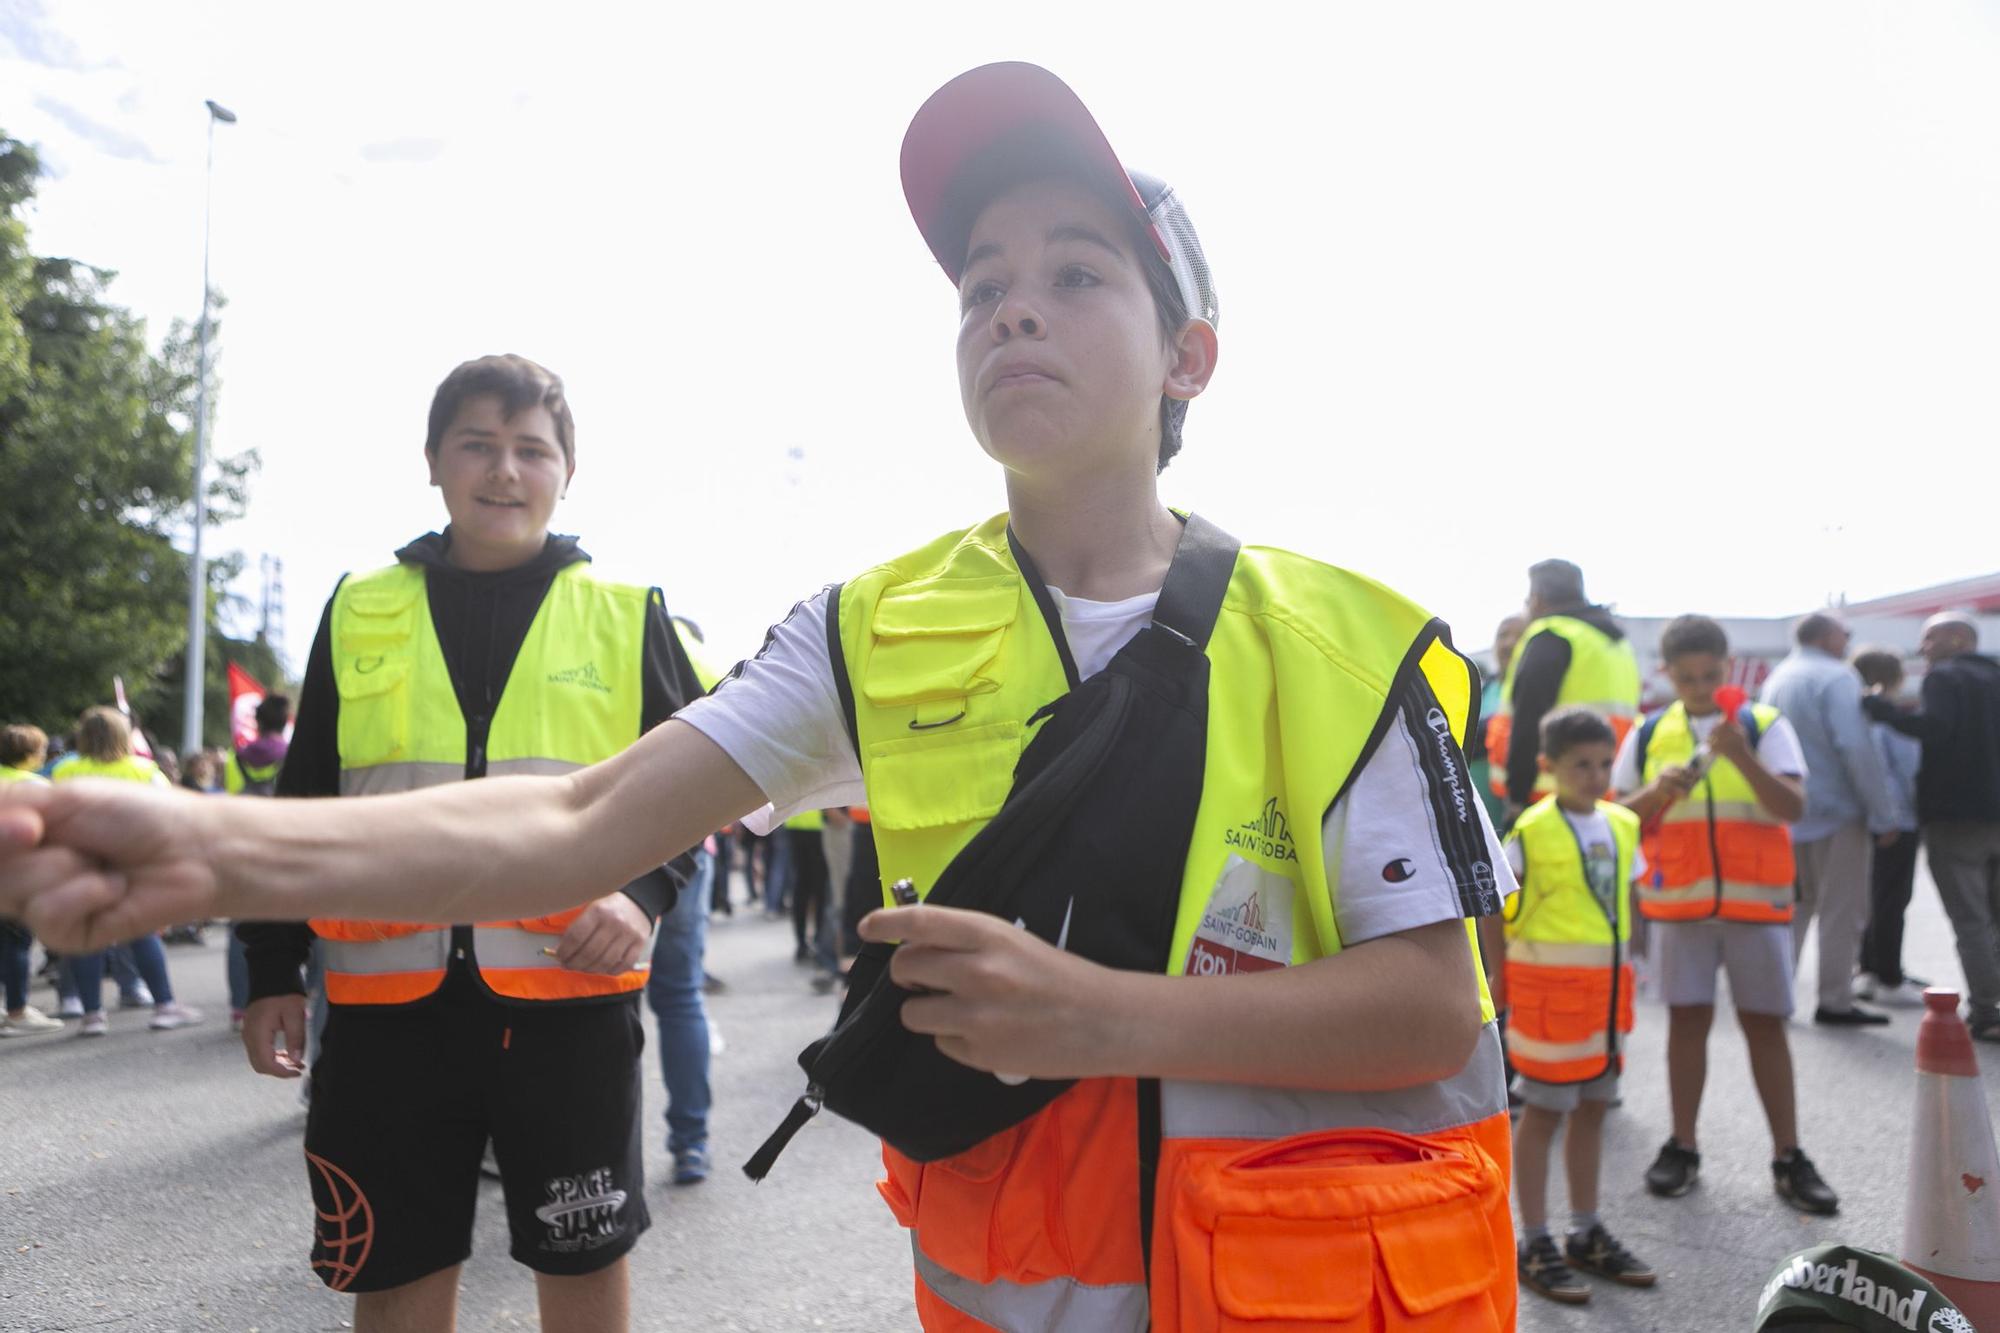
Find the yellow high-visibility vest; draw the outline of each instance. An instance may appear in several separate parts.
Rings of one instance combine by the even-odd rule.
[[[336,593],[331,614],[332,657],[340,704],[337,728],[342,796],[405,791],[465,780],[471,767],[489,776],[566,773],[617,754],[641,735],[645,623],[653,590],[598,579],[583,562],[557,572],[519,650],[481,747],[471,738],[429,613],[425,570],[404,563],[346,579]],[[445,978],[451,925],[319,919],[310,922],[323,941],[329,1001],[358,1004],[404,1003],[430,995]],[[558,1000],[635,991],[645,984],[649,962],[616,977],[569,971],[544,952],[582,908],[541,918],[477,923],[472,934],[480,978],[498,995],[527,1000]]]
[[[1444,1328],[1512,1327],[1514,1264],[1507,1200],[1508,1124],[1500,1045],[1481,977],[1477,999],[1489,1023],[1469,1064],[1440,1083],[1360,1094],[1159,1080],[1151,1284],[1141,1253],[1138,1216],[1150,1101],[1131,1079],[1083,1079],[1029,1119],[954,1158],[921,1164],[885,1146],[884,1198],[914,1237],[920,1318],[929,1329],[984,1327],[1074,1330],[1196,1326],[1184,1294],[1209,1282],[1190,1271],[1212,1261],[1237,1274],[1251,1294],[1292,1282],[1291,1319],[1357,1317],[1375,1300],[1404,1300],[1376,1283],[1382,1273]],[[1242,548],[1209,644],[1208,745],[1200,801],[1179,893],[1168,972],[1176,976],[1233,966],[1200,940],[1205,921],[1225,916],[1239,928],[1240,970],[1313,962],[1342,949],[1320,823],[1393,710],[1394,689],[1420,671],[1437,701],[1432,728],[1464,778],[1459,745],[1473,705],[1473,672],[1427,613],[1379,584],[1277,549]],[[1056,640],[1012,551],[1003,515],[879,566],[843,586],[834,606],[883,883],[908,877],[926,894],[948,862],[1002,807],[1037,711],[1070,688]],[[1457,1173],[1413,1188],[1402,1211],[1371,1194],[1330,1187],[1325,1156],[1383,1134]],[[1288,1203],[1261,1193],[1263,1213],[1240,1234],[1199,1200],[1237,1180],[1229,1163],[1259,1146],[1287,1152],[1302,1185]],[[1249,1270],[1214,1245],[1279,1246]],[[1466,788],[1464,816],[1478,824],[1477,796]],[[1330,1219],[1358,1208],[1362,1227]],[[1274,1165],[1264,1181],[1294,1180]],[[1422,1223],[1406,1204],[1422,1195]]]
[[[1555,797],[1547,797],[1528,808],[1517,821],[1509,837],[1520,844],[1526,872],[1506,924],[1506,975],[1510,1010],[1505,1042],[1519,1072],[1546,1083],[1582,1083],[1623,1066],[1615,1034],[1633,1028],[1632,973],[1625,950],[1630,924],[1630,882],[1640,839],[1640,820],[1629,810],[1607,801],[1597,805],[1612,831],[1615,855],[1612,901],[1602,902],[1587,880],[1584,851]]]
[[[1507,760],[1512,738],[1513,695],[1517,665],[1527,644],[1541,632],[1552,632],[1566,641],[1571,649],[1570,663],[1559,688],[1555,707],[1582,705],[1592,708],[1611,724],[1619,743],[1638,717],[1642,690],[1636,657],[1628,639],[1613,639],[1597,627],[1577,617],[1559,614],[1539,618],[1523,630],[1516,653],[1504,673],[1498,711],[1487,726],[1487,744],[1492,766],[1490,783],[1496,794],[1505,797]],[[1553,793],[1553,780],[1544,772],[1538,776],[1533,792],[1538,797]]]
[[[1652,919],[1681,921],[1709,918],[1771,924],[1791,921],[1796,893],[1796,874],[1788,825],[1764,810],[1746,776],[1730,761],[1716,757],[1692,791],[1666,808],[1645,849],[1652,869],[1639,891],[1641,913]],[[1642,781],[1650,785],[1664,768],[1691,763],[1698,749],[1683,705],[1678,700],[1646,724]],[[1757,736],[1764,735],[1780,716],[1776,708],[1759,703],[1747,708]]]

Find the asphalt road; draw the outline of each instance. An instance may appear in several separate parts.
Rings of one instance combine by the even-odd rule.
[[[0,1330],[230,1330],[269,1333],[347,1328],[351,1302],[327,1292],[305,1266],[312,1209],[298,1144],[304,1120],[294,1085],[253,1076],[227,1026],[219,932],[208,945],[169,948],[176,986],[211,1016],[201,1028],[150,1034],[140,1014],[113,1014],[110,1037],[90,1042],[61,1035],[0,1041]],[[729,984],[710,1006],[728,1046],[715,1062],[717,1175],[694,1189],[668,1185],[663,1126],[648,1139],[652,1229],[633,1256],[637,1330],[911,1329],[907,1242],[870,1188],[878,1169],[872,1139],[826,1116],[801,1133],[766,1183],[753,1187],[734,1169],[781,1119],[801,1086],[792,1056],[831,1019],[833,1000],[813,995],[791,959],[790,927],[739,912],[711,929],[710,969]],[[1894,1250],[1901,1231],[1915,1020],[1904,1010],[1890,1028],[1842,1032],[1794,1024],[1805,1143],[1844,1200],[1839,1218],[1809,1220],[1790,1211],[1770,1191],[1767,1139],[1734,1026],[1718,1021],[1703,1125],[1704,1179],[1692,1196],[1671,1202],[1648,1197],[1639,1177],[1666,1133],[1662,1010],[1644,1005],[1633,1043],[1624,1106],[1608,1120],[1603,1213],[1616,1232],[1662,1271],[1661,1287],[1642,1293],[1602,1286],[1588,1310],[1566,1310],[1524,1294],[1524,1330],[1745,1330],[1757,1289],[1787,1253],[1826,1239]],[[498,1185],[487,1184],[461,1300],[463,1330],[536,1328],[532,1278],[509,1260]],[[1922,976],[1957,981],[1948,928],[1926,880],[1912,909],[1907,964]],[[657,1127],[665,1098],[654,1072],[647,1101]],[[1989,1093],[2000,1090],[2000,1051],[1987,1061]]]

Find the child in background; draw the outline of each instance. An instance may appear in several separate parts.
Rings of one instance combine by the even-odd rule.
[[[1597,1215],[1603,1114],[1616,1096],[1623,1060],[1619,1037],[1633,1027],[1629,886],[1646,873],[1638,816],[1606,800],[1618,743],[1609,722],[1587,707],[1573,706],[1550,713],[1541,724],[1541,765],[1557,789],[1522,813],[1506,841],[1507,860],[1522,888],[1505,921],[1505,991],[1511,1009],[1506,1038],[1523,1107],[1515,1134],[1515,1192],[1521,1220],[1519,1271],[1521,1284],[1561,1303],[1584,1304],[1591,1294],[1573,1267],[1634,1287],[1652,1286],[1657,1274],[1613,1237]],[[1552,1142],[1559,1127],[1565,1127],[1565,1166],[1572,1214],[1565,1245],[1559,1248],[1548,1225],[1546,1198]]]
[[[1882,722],[1870,724],[1898,817],[1896,831],[1878,838],[1873,852],[1868,923],[1862,938],[1859,970],[1854,983],[1855,998],[1892,1007],[1920,1007],[1925,983],[1907,976],[1900,965],[1905,913],[1911,899],[1920,838],[1916,813],[1916,779],[1921,756],[1921,743]],[[1905,675],[1901,658],[1893,651],[1871,647],[1856,654],[1851,663],[1872,694],[1894,699],[1902,689]]]
[[[1788,825],[1803,815],[1805,766],[1794,729],[1768,704],[1745,705],[1734,717],[1724,716],[1715,698],[1731,666],[1726,635],[1717,621],[1686,614],[1668,622],[1659,649],[1678,700],[1627,734],[1613,771],[1613,788],[1649,829],[1645,851],[1655,870],[1639,891],[1640,911],[1655,924],[1651,949],[1669,1014],[1668,1064],[1673,1131],[1645,1176],[1653,1194],[1679,1198],[1694,1187],[1701,1169],[1695,1127],[1707,1072],[1706,1049],[1720,971],[1726,971],[1756,1085],[1772,1133],[1774,1186],[1779,1196],[1806,1213],[1832,1214],[1838,1198],[1798,1146],[1794,1076],[1785,1024],[1793,1008],[1792,914],[1796,887]]]

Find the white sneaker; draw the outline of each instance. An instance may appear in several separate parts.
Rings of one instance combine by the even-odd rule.
[[[706,1020],[709,1037],[711,1057],[719,1056],[727,1050],[727,1044],[719,1027],[712,1018]]]
[[[108,1018],[102,1009],[83,1016],[83,1020],[77,1035],[81,1037],[101,1037],[106,1035],[108,1030]]]
[[[1853,999],[1865,1002],[1876,1002],[1880,984],[1873,974],[1864,971],[1855,973],[1852,979],[1850,990]]]
[[[57,1014],[58,1019],[80,1019],[86,1016],[78,996],[70,995],[60,998]]]
[[[156,1006],[148,1027],[157,1031],[170,1030],[199,1023],[202,1019],[202,1012],[176,1001]]]
[[[119,1005],[120,1010],[149,1008],[155,1006],[155,999],[147,986],[142,981],[128,994],[121,994]]]
[[[1906,979],[1894,986],[1878,984],[1870,997],[1876,1004],[1887,1007],[1920,1008],[1924,1005],[1924,988]]]
[[[20,1014],[0,1017],[0,1038],[37,1034],[61,1030],[63,1025],[59,1020],[51,1018],[32,1006],[25,1006]]]

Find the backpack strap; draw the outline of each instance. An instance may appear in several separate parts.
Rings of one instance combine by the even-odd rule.
[[[1188,514],[1154,611],[1152,623],[1205,652],[1233,573],[1240,545],[1236,539],[1195,513]]]
[[[1739,711],[1737,720],[1747,735],[1753,754],[1761,738],[1761,721],[1757,718],[1753,705],[1745,703]]]
[[[1643,783],[1648,749],[1661,718],[1666,710],[1662,709],[1644,720],[1639,729],[1635,749],[1636,769]]]

